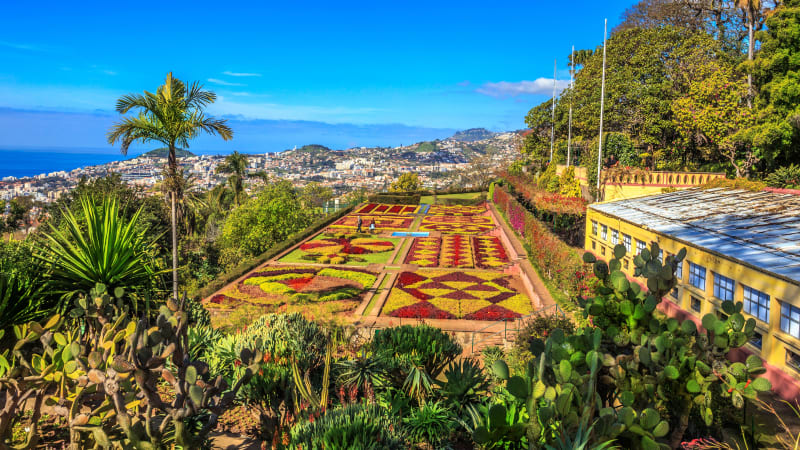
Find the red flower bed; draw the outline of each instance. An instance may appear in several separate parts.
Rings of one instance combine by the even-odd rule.
[[[369,203],[364,206],[355,212],[355,214],[367,214],[373,211],[378,205],[379,204],[373,203]]]
[[[422,318],[445,319],[454,319],[453,315],[447,312],[437,308],[428,302],[424,302],[424,301],[400,308],[392,312],[389,316],[404,318]]]
[[[426,278],[421,276],[413,272],[404,272],[399,275],[398,281],[398,285],[403,286],[410,285],[421,281]]]
[[[294,290],[299,291],[313,280],[313,277],[305,277],[301,278],[298,278],[286,280],[282,280],[284,284],[285,284]]]
[[[464,318],[470,320],[480,320],[495,321],[513,319],[521,317],[521,315],[502,307],[493,304],[477,311],[471,314],[466,315]]]

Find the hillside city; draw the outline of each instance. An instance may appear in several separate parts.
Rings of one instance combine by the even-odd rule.
[[[442,189],[460,181],[467,184],[462,178],[481,169],[477,167],[471,171],[472,165],[481,162],[486,166],[499,167],[512,161],[519,152],[518,132],[493,133],[479,128],[470,133],[460,132],[447,139],[391,148],[383,147],[361,147],[342,150],[332,150],[323,146],[311,145],[275,153],[247,154],[249,175],[263,173],[267,176],[288,179],[298,188],[312,181],[330,188],[339,196],[359,186],[372,191],[386,188],[401,173],[417,172],[423,187],[431,189]],[[5,177],[0,180],[0,200],[9,200],[26,195],[39,202],[52,203],[69,191],[83,178],[92,179],[118,173],[125,182],[150,189],[162,180],[166,158],[146,155],[105,164],[43,174],[27,178]],[[180,158],[179,162],[188,174],[195,177],[197,188],[208,189],[225,182],[225,175],[217,173],[217,167],[225,160],[225,155],[195,155]]]

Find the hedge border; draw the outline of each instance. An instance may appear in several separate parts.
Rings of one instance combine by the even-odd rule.
[[[245,259],[235,267],[229,271],[219,275],[212,281],[196,292],[193,297],[199,299],[204,299],[216,292],[228,284],[236,280],[265,262],[276,256],[322,229],[337,220],[353,211],[357,205],[350,206],[316,221],[306,228],[290,236],[285,240],[259,255]]]

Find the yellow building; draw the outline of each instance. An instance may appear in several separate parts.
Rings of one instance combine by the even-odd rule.
[[[662,302],[661,309],[672,315],[689,317],[698,322],[707,313],[722,315],[721,301],[730,300],[744,303],[743,315],[756,318],[756,336],[744,349],[761,357],[767,363],[768,373],[776,392],[784,398],[797,398],[800,390],[800,195],[764,191],[758,192],[724,189],[693,189],[644,197],[592,204],[587,210],[586,249],[605,261],[612,258],[614,246],[618,243],[626,246],[628,251],[621,269],[632,278],[634,273],[633,256],[655,241],[662,250],[662,257],[686,247],[687,255],[677,273],[678,287]]]

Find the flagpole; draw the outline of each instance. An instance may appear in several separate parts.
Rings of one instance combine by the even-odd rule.
[[[570,68],[570,102],[568,124],[568,138],[567,159],[566,164],[568,168],[570,166],[571,150],[571,132],[572,112],[573,104],[572,100],[574,95],[574,68],[575,64],[574,59],[574,46],[573,44],[571,53]]]
[[[602,155],[603,133],[603,124],[604,102],[605,71],[606,63],[606,52],[607,30],[607,19],[605,19],[604,30],[603,59],[602,71],[601,88],[600,122],[599,132],[599,136],[597,170],[597,195],[600,196],[600,185],[601,171]]]
[[[553,160],[554,140],[555,115],[555,107],[556,85],[557,60],[554,60],[554,76],[553,80],[554,82],[552,102],[552,108],[551,131],[550,159],[551,164]]]

